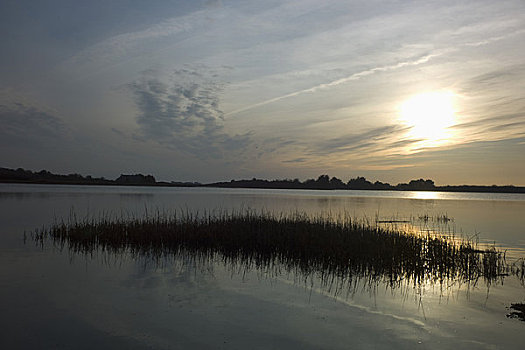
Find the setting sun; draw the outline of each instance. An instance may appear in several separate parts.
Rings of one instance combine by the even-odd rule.
[[[413,139],[419,139],[427,146],[436,146],[447,142],[451,136],[450,130],[447,129],[455,123],[455,113],[453,104],[454,94],[448,90],[444,92],[429,92],[420,94],[412,97],[403,103],[400,108],[400,120],[406,125],[410,127],[409,136]]]

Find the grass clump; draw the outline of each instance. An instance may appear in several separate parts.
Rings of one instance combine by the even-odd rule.
[[[36,231],[32,237],[42,244],[50,239],[62,248],[66,247],[74,253],[91,254],[100,251],[118,254],[122,253],[157,258],[189,254],[212,259],[219,258],[225,262],[263,269],[281,268],[307,275],[314,273],[319,274],[326,280],[335,277],[351,283],[363,279],[370,282],[386,282],[391,286],[396,286],[402,281],[412,283],[416,286],[425,283],[475,282],[482,279],[489,283],[502,279],[508,272],[504,254],[494,248],[479,249],[473,242],[465,240],[461,241],[433,234],[415,234],[358,221],[347,217],[332,218],[328,216],[313,217],[299,213],[283,215],[247,211],[241,212],[222,212],[200,216],[187,213],[179,215],[160,214],[138,218],[104,218],[64,222],[58,222],[49,227]]]
[[[512,311],[506,316],[509,318],[516,318],[520,320],[525,322],[525,303],[514,303],[508,308]]]

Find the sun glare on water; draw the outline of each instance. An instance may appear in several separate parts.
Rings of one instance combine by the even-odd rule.
[[[452,137],[452,131],[447,128],[455,124],[454,94],[448,90],[443,92],[429,92],[416,95],[405,101],[400,107],[399,114],[401,123],[411,128],[408,135],[410,139],[422,141],[420,146],[433,147],[443,145],[448,143]]]

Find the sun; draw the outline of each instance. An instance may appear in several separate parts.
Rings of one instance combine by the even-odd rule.
[[[399,116],[402,123],[410,128],[409,135],[409,139],[419,140],[426,146],[432,147],[448,143],[452,136],[452,131],[448,128],[455,124],[454,93],[447,91],[441,91],[439,92],[428,92],[419,94],[414,96],[402,103],[399,109]]]

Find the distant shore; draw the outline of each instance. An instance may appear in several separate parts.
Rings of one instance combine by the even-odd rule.
[[[330,190],[369,190],[392,191],[425,191],[448,192],[512,193],[525,193],[525,187],[509,185],[501,186],[494,185],[490,186],[478,185],[456,185],[436,186],[432,180],[425,179],[412,180],[408,183],[403,183],[392,185],[378,181],[373,183],[362,177],[358,177],[351,179],[346,183],[335,177],[331,178],[327,175],[322,175],[315,179],[309,179],[302,182],[298,179],[272,180],[254,179],[248,180],[232,180],[228,182],[202,183],[196,182],[158,181],[151,175],[136,174],[130,175],[123,174],[114,180],[76,174],[60,175],[44,170],[37,172],[20,168],[16,169],[0,168],[0,183],[42,184],[65,185],[130,186],[165,187],[200,187],[233,188],[281,189]]]

